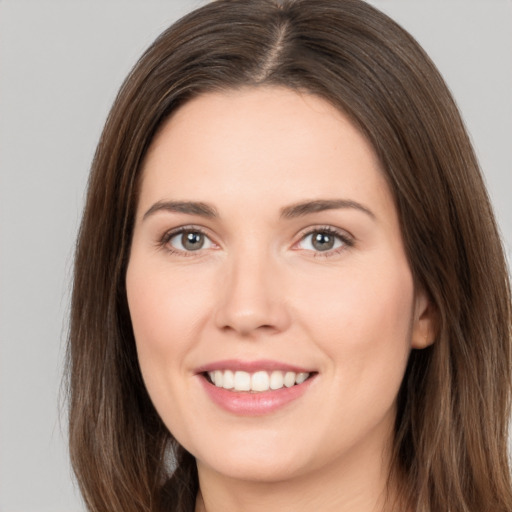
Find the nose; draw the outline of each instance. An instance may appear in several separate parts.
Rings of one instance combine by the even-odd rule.
[[[229,260],[223,273],[221,287],[215,317],[217,327],[225,331],[233,331],[244,337],[249,337],[264,333],[272,334],[284,331],[290,325],[290,317],[285,296],[285,291],[283,271],[279,263],[268,254],[242,254]]]

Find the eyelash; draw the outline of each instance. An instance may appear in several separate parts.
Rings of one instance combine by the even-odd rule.
[[[318,258],[325,258],[338,255],[349,248],[353,247],[355,242],[354,238],[344,231],[336,229],[331,226],[314,226],[316,227],[309,228],[301,234],[300,239],[295,245],[303,241],[306,237],[316,233],[328,234],[339,239],[343,244],[338,248],[325,251],[313,251],[313,257]]]
[[[176,236],[188,232],[197,233],[209,238],[209,237],[205,230],[197,226],[184,226],[165,232],[158,244],[159,247],[165,248],[170,254],[174,254],[186,257],[195,256],[194,252],[200,252],[198,251],[184,251],[176,249],[169,245],[170,240]]]
[[[330,226],[315,226],[301,233],[299,241],[294,244],[295,245],[303,241],[306,237],[316,233],[321,233],[333,236],[340,240],[342,244],[340,248],[323,251],[313,251],[313,257],[331,257],[339,254],[348,248],[353,247],[355,242],[353,238],[345,232],[336,229]],[[209,238],[207,232],[198,226],[183,226],[164,233],[157,245],[164,248],[170,253],[186,257],[195,256],[194,252],[200,252],[200,250],[196,251],[184,251],[176,249],[169,245],[170,240],[176,236],[188,232],[197,233]]]

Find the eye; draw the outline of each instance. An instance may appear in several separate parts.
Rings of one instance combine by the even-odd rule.
[[[323,228],[319,229],[316,229],[304,235],[297,245],[297,248],[317,252],[332,252],[336,253],[337,249],[341,249],[347,246],[352,246],[353,244],[352,240],[347,236],[331,228]]]
[[[182,229],[182,230],[172,232],[165,237],[164,242],[167,246],[176,251],[189,252],[198,251],[202,249],[208,249],[213,247],[213,243],[202,231],[195,229]]]

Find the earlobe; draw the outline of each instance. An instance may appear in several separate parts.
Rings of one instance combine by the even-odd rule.
[[[437,310],[431,299],[428,297],[427,293],[421,290],[416,293],[411,340],[411,347],[415,349],[423,349],[433,344],[437,333]]]

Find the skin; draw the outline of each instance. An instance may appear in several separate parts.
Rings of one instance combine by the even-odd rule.
[[[396,398],[411,348],[423,349],[433,337],[432,307],[424,293],[415,287],[404,250],[396,208],[373,149],[342,113],[320,98],[282,88],[265,87],[204,94],[181,107],[156,135],[145,161],[126,281],[128,299],[142,374],[152,400],[164,423],[181,444],[196,457],[201,488],[196,511],[375,511],[383,509]],[[317,374],[304,395],[273,413],[249,417],[227,412],[211,401],[195,371],[199,366],[223,359],[271,359],[316,370]],[[348,205],[284,218],[281,209],[310,200],[350,200],[368,211]],[[184,226],[206,232],[204,248],[186,252],[179,236],[165,238],[166,232]],[[214,217],[153,207],[166,201],[190,201],[206,203],[217,211]],[[312,245],[310,233],[327,228],[335,229],[348,243],[336,237],[335,249],[323,251]]]

